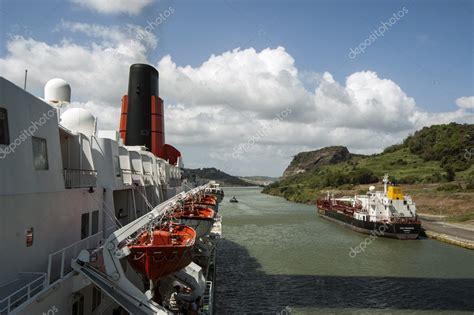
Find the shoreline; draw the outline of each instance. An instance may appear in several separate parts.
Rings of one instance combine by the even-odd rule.
[[[421,214],[417,215],[422,223],[422,228],[426,236],[426,237],[450,244],[462,247],[467,249],[474,250],[474,224],[451,223],[443,220],[448,217],[444,216],[425,214]]]
[[[467,249],[472,250],[474,250],[474,242],[469,241],[464,239],[457,238],[453,236],[439,233],[428,230],[424,230],[424,234],[429,238],[446,243],[457,246]]]

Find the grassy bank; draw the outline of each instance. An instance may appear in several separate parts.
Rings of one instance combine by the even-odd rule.
[[[418,212],[427,214],[448,216],[447,220],[451,222],[462,222],[474,220],[474,190],[461,188],[455,191],[443,191],[445,183],[437,183],[433,184],[422,184],[400,185],[405,193],[411,196],[417,205]],[[301,203],[314,204],[316,199],[324,196],[327,191],[331,191],[337,196],[351,195],[365,193],[370,185],[355,185],[351,187],[346,186],[337,188],[327,187],[320,189],[311,189],[301,185],[296,185],[291,188],[286,190],[282,193],[273,189],[266,189],[265,193],[278,196],[282,196],[288,200]],[[375,184],[377,190],[383,190],[382,183]],[[460,187],[464,184],[460,182]]]

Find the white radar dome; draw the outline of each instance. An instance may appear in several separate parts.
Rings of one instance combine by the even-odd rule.
[[[60,106],[66,103],[70,103],[71,97],[71,88],[68,82],[62,79],[58,78],[50,79],[46,84],[44,88],[44,100],[56,106]]]
[[[60,119],[60,124],[71,131],[75,132],[79,132],[89,137],[96,134],[96,117],[92,115],[89,111],[81,108],[71,108],[63,112]]]

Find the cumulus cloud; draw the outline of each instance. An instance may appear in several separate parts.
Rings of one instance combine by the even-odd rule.
[[[71,2],[83,7],[105,14],[116,14],[123,13],[131,15],[135,15],[139,14],[142,10],[153,2],[153,0],[71,0]]]
[[[456,100],[456,104],[461,108],[465,108],[467,109],[472,108],[470,109],[474,108],[474,96],[469,96],[471,97],[461,97],[457,99]]]
[[[62,20],[61,23],[60,28],[58,26],[57,30],[61,28],[68,30],[72,32],[82,33],[90,37],[100,39],[102,47],[106,45],[111,46],[121,43],[129,44],[134,41],[139,42],[152,49],[156,48],[158,40],[152,32],[147,31],[142,27],[131,24],[126,24],[122,26],[105,26],[101,25],[66,21]]]
[[[298,78],[298,73],[293,59],[282,46],[275,49],[265,49],[259,52],[252,48],[243,50],[239,49],[223,53],[217,56],[213,55],[198,68],[193,68],[189,66],[181,67],[176,65],[172,60],[171,56],[165,56],[158,64],[158,68],[162,77],[167,79],[161,81],[161,88],[164,94],[170,98],[187,104],[202,105],[226,104],[227,107],[239,110],[246,110],[256,112],[263,116],[267,116],[275,111],[295,104],[308,105],[307,92]]]
[[[144,62],[155,64],[160,72],[160,94],[166,105],[166,141],[181,149],[189,166],[215,166],[236,174],[280,174],[295,153],[330,145],[346,145],[352,152],[365,153],[376,152],[399,141],[415,130],[427,125],[454,121],[459,122],[474,123],[472,109],[472,97],[461,97],[456,102],[460,108],[454,111],[442,113],[430,113],[419,108],[413,98],[409,96],[392,80],[380,77],[375,71],[362,71],[351,74],[342,82],[337,82],[329,72],[309,73],[296,68],[294,59],[283,47],[269,48],[258,51],[252,48],[236,49],[212,56],[197,67],[176,65],[171,55],[156,61],[147,60],[147,52],[158,44],[158,39],[152,34],[140,41],[134,40],[141,28],[135,25],[107,26],[62,21],[57,32],[64,32],[64,40],[51,44],[19,36],[11,38],[7,46],[7,55],[0,59],[1,74],[18,85],[22,84],[24,68],[29,70],[29,90],[42,96],[42,87],[49,78],[61,77],[71,82],[73,103],[70,107],[85,107],[99,118],[99,128],[116,129],[119,121],[120,99],[127,90],[128,69],[131,63]],[[68,34],[79,32],[89,37],[87,44],[79,44],[67,39]],[[245,144],[247,149],[236,159],[233,155],[234,149]],[[278,115],[289,108],[291,113],[283,118]]]
[[[141,41],[136,40],[136,34],[144,29],[135,25],[115,26],[109,27],[93,24],[63,22],[58,26],[57,31],[66,33],[64,39],[56,44],[50,44],[21,36],[15,36],[7,43],[7,55],[0,59],[0,67],[3,76],[21,86],[24,69],[28,69],[28,89],[37,95],[42,96],[42,90],[45,83],[51,78],[60,77],[70,82],[72,89],[72,98],[78,102],[92,102],[106,106],[119,106],[122,95],[126,93],[129,67],[131,63],[147,62],[147,50],[156,46],[157,38],[148,31]],[[90,37],[86,44],[77,44],[67,39],[68,34],[76,32],[80,32]],[[109,128],[113,126],[106,124]]]

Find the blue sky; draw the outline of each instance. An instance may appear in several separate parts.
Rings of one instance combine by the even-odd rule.
[[[5,55],[5,46],[10,34],[26,34],[53,44],[62,38],[62,33],[53,31],[61,19],[85,22],[107,24],[133,23],[144,26],[164,9],[173,6],[177,13],[156,32],[161,44],[159,48],[149,53],[152,60],[170,53],[178,65],[198,65],[210,56],[238,47],[253,47],[259,50],[267,47],[284,46],[295,59],[298,68],[316,72],[330,71],[337,81],[356,71],[371,69],[395,81],[423,107],[436,111],[455,107],[453,100],[460,95],[473,94],[474,79],[473,46],[474,1],[312,1],[243,1],[239,0],[219,1],[161,1],[152,5],[141,14],[132,17],[125,14],[104,15],[73,5],[67,1],[2,0],[1,8],[2,32],[1,55]],[[347,55],[350,49],[365,39],[377,25],[405,6],[409,13],[380,40],[369,47],[365,53],[354,60],[348,60]],[[82,40],[71,34],[71,39]]]
[[[457,98],[474,96],[473,31],[474,27],[474,1],[466,1],[244,1],[240,0],[208,1],[153,1],[136,15],[125,13],[105,13],[68,1],[1,0],[0,8],[1,30],[0,57],[6,60],[13,54],[7,51],[7,45],[16,34],[50,46],[59,45],[65,39],[72,44],[85,46],[90,45],[90,34],[75,32],[57,26],[65,22],[114,26],[133,24],[143,28],[167,8],[172,7],[175,12],[152,32],[158,43],[155,47],[147,48],[145,54],[149,63],[156,64],[168,54],[176,66],[198,68],[213,55],[217,56],[238,48],[242,50],[254,48],[257,53],[267,48],[284,47],[286,53],[294,59],[294,66],[302,83],[308,91],[315,91],[324,72],[330,73],[335,81],[343,85],[350,74],[366,71],[376,72],[379,78],[393,81],[407,95],[415,100],[418,111],[430,113],[452,112],[458,110]],[[372,42],[365,52],[352,59],[348,57],[350,49],[357,46],[385,21],[404,7],[408,12],[386,31],[384,35]],[[274,175],[279,174],[291,155],[285,153],[275,167],[266,169],[263,173]],[[375,148],[360,148],[355,144],[347,143],[354,151],[369,152]],[[412,129],[400,129],[396,137],[401,138],[418,127],[414,125]],[[240,174],[245,167],[230,167],[228,163],[221,167]],[[191,161],[192,166],[205,166],[205,157],[200,161]],[[310,148],[305,142],[298,147],[294,147],[288,151]],[[202,152],[194,152],[195,156],[207,156]],[[472,113],[472,106],[468,104],[465,110]],[[178,102],[170,94],[169,100]],[[251,172],[258,174],[259,167]],[[2,68],[2,73],[12,71]]]

